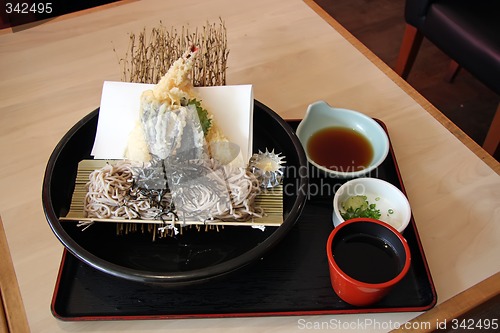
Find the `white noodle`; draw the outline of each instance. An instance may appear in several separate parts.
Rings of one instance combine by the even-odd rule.
[[[180,188],[175,194],[182,202],[182,206],[178,211],[182,210],[187,216],[195,216],[202,220],[235,220],[244,221],[254,217],[262,217],[263,212],[261,208],[254,207],[255,198],[260,191],[259,183],[255,176],[246,169],[227,166],[219,167],[222,172],[207,172],[210,177],[210,187],[203,184],[202,182]],[[133,191],[133,169],[137,166],[126,160],[120,161],[113,165],[109,164],[91,173],[87,185],[87,191],[84,208],[87,217],[101,218],[156,219],[167,216],[159,205],[152,205],[151,198],[139,191]],[[162,207],[168,207],[172,199],[169,193],[162,197]],[[229,193],[229,198],[221,198],[219,193]],[[169,216],[173,221],[174,217],[171,213]],[[207,166],[201,165],[201,167],[211,169]]]
[[[113,165],[108,164],[101,168],[92,172],[89,176],[89,181],[87,184],[87,191],[84,208],[87,217],[104,218],[153,219],[162,211],[157,207],[152,207],[150,198],[138,192],[136,196],[132,196],[133,175],[132,171],[134,166],[130,161],[120,161]]]

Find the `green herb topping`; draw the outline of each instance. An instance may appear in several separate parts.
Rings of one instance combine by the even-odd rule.
[[[342,203],[342,208],[346,211],[341,213],[341,215],[344,220],[347,220],[360,217],[369,218],[379,219],[381,215],[380,210],[376,209],[376,204],[370,204],[367,200],[367,196],[357,196],[350,197]]]

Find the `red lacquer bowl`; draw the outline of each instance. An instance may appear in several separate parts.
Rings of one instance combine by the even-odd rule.
[[[366,306],[378,302],[389,293],[392,288],[404,278],[410,267],[411,256],[409,247],[405,239],[396,229],[384,222],[378,220],[366,218],[358,218],[346,221],[334,229],[328,239],[326,248],[332,287],[338,296],[347,303],[357,306]]]

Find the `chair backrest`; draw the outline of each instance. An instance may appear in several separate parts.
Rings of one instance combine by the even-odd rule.
[[[433,3],[437,0],[407,0],[405,4],[405,18],[406,22],[414,26],[418,29],[422,26],[425,20],[425,17],[429,7]]]
[[[500,94],[500,0],[406,0],[405,17],[407,23],[416,27],[421,34],[433,43],[457,63],[498,94]]]

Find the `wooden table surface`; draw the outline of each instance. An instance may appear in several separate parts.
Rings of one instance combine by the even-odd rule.
[[[17,32],[3,31],[0,36],[0,150],[2,161],[0,165],[0,211],[31,332],[79,331],[114,332],[206,331],[273,332],[301,331],[297,317],[97,322],[61,322],[53,317],[49,308],[63,248],[46,223],[41,204],[41,187],[44,170],[50,154],[65,132],[81,118],[99,106],[103,80],[120,80],[121,72],[114,49],[121,55],[127,50],[128,33],[159,25],[200,27],[207,22],[218,22],[220,16],[225,21],[228,32],[229,57],[228,84],[253,84],[255,97],[285,118],[301,118],[309,103],[322,99],[334,106],[354,109],[384,121],[388,128],[438,295],[438,303],[443,302],[499,271],[500,235],[500,167],[476,145],[333,20],[325,20],[306,3],[300,0],[212,1],[188,0],[181,2],[155,0],[129,1],[103,9],[61,18]],[[331,319],[355,323],[369,318],[381,322],[406,322],[420,313],[387,313],[376,314],[301,317],[308,322],[327,322]]]

